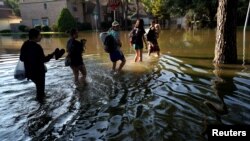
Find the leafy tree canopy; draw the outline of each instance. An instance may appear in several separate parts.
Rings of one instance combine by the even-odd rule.
[[[11,8],[12,8],[15,14],[15,15],[20,16],[19,2],[19,0],[4,0],[5,4],[7,5]]]
[[[62,9],[61,13],[57,22],[58,30],[62,32],[64,32],[71,29],[72,28],[76,28],[77,24],[74,18],[70,12],[67,8],[63,8],[65,9]]]

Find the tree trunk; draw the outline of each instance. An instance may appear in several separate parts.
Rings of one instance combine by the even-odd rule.
[[[219,0],[219,3],[217,11],[217,24],[216,39],[215,52],[214,63],[219,64],[232,64],[237,62],[236,33],[236,22],[237,10],[237,6],[238,0]]]
[[[128,18],[127,20],[128,12],[128,0],[125,0],[125,6],[124,4],[125,8],[124,6],[125,10],[124,14],[125,24],[125,30],[128,30]]]
[[[136,0],[136,9],[137,19],[141,18],[139,16],[139,0]]]
[[[98,17],[96,21],[97,23],[96,22],[97,26],[96,24],[98,30],[100,26],[100,22],[103,21],[101,19],[100,8],[100,4],[99,0],[96,0],[96,2],[97,10],[96,8],[97,12],[96,10],[97,17]]]

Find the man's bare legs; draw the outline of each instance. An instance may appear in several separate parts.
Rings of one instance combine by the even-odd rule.
[[[118,73],[121,71],[126,62],[125,58],[124,60],[122,60],[121,64],[120,64],[118,69],[117,70]],[[115,72],[116,70],[116,66],[117,62],[113,62],[113,64],[112,71]]]
[[[124,61],[123,59],[117,71],[120,72],[125,64],[126,62],[125,58]]]

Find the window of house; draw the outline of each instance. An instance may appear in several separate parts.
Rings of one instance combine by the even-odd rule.
[[[41,25],[41,21],[38,19],[32,19],[32,26],[34,27],[38,25]]]
[[[42,25],[48,26],[49,24],[49,20],[46,16],[45,18],[42,18]]]
[[[44,3],[44,9],[47,9],[47,3]]]

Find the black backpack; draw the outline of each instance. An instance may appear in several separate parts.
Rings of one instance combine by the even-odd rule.
[[[114,51],[117,45],[116,41],[112,35],[108,34],[105,39],[104,42],[104,50],[108,53],[110,53]]]
[[[136,29],[133,29],[129,34],[130,42],[131,44],[135,44],[136,42]]]
[[[155,30],[151,28],[150,28],[147,34],[146,33],[146,37],[147,41],[153,41],[155,39],[156,35]]]

